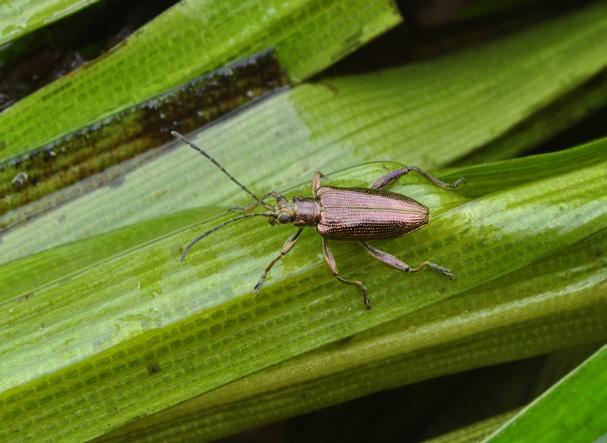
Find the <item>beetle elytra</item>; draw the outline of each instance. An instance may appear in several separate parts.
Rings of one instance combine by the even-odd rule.
[[[400,194],[385,190],[387,186],[413,170],[435,185],[444,189],[457,189],[465,180],[461,178],[452,183],[443,182],[417,167],[409,166],[397,169],[381,177],[369,188],[343,188],[321,185],[321,172],[315,172],[312,181],[313,198],[296,197],[291,201],[277,192],[269,192],[260,198],[230,174],[211,156],[191,141],[175,131],[171,134],[181,140],[207,158],[243,190],[253,198],[253,203],[245,207],[231,208],[244,213],[216,226],[193,239],[186,247],[180,257],[183,261],[193,245],[214,232],[234,222],[253,217],[266,217],[271,225],[292,223],[299,229],[286,240],[278,255],[268,264],[254,288],[256,295],[271,269],[282,257],[292,250],[305,227],[315,227],[317,232],[323,239],[323,251],[326,262],[332,274],[341,282],[358,287],[362,293],[365,305],[368,310],[371,306],[367,288],[361,281],[346,278],[339,273],[336,262],[329,246],[329,240],[359,241],[362,246],[370,255],[387,265],[403,272],[416,272],[429,268],[449,278],[456,277],[449,269],[427,261],[414,268],[391,254],[380,250],[369,244],[367,240],[374,240],[398,237],[423,227],[429,221],[429,209],[415,200]],[[252,212],[260,206],[266,209],[260,212]],[[266,201],[271,198],[275,201],[273,205]]]

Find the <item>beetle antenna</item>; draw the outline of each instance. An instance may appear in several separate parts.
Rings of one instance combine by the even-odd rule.
[[[201,234],[188,243],[188,244],[181,255],[180,261],[183,261],[191,248],[198,242],[211,234],[224,227],[237,221],[248,218],[259,216],[271,217],[274,216],[274,213],[268,212],[258,212],[256,213],[247,214],[235,217],[224,222]]]
[[[195,144],[190,140],[178,132],[173,129],[170,134],[179,139],[187,144],[192,148],[197,151],[209,160],[215,165],[226,175],[243,190],[254,198],[258,202],[263,205],[263,201],[245,186],[241,183],[234,177],[217,161],[201,148]]]

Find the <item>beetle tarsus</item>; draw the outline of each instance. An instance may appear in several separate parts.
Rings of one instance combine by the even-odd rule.
[[[465,178],[464,177],[460,177],[454,182],[450,184],[450,189],[457,189],[462,186],[465,182]]]
[[[417,268],[421,268],[422,266],[427,267],[436,271],[440,273],[450,279],[455,279],[455,275],[453,272],[446,268],[434,263],[428,262],[423,263],[420,267]]]
[[[367,310],[370,310],[372,306],[371,305],[371,301],[368,295],[368,291],[365,285],[362,285],[360,288],[363,295],[364,303]]]
[[[438,266],[435,268],[434,269],[438,272],[444,275],[448,278],[452,280],[456,278],[455,274],[451,271],[449,269]]]
[[[260,279],[255,286],[253,290],[254,295],[258,295],[259,292],[263,283],[264,279],[265,278],[260,278]]]
[[[343,283],[354,286],[357,286],[360,290],[362,294],[364,303],[367,309],[371,309],[371,301],[369,297],[367,288],[361,281],[348,279],[338,274],[334,274],[337,279]]]

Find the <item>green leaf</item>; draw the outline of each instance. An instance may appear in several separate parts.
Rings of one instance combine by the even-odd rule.
[[[0,46],[8,42],[16,39],[41,27],[45,26],[97,2],[97,0],[3,0],[0,6]]]
[[[598,441],[607,435],[607,392],[604,388],[607,384],[607,346],[603,346],[600,350],[518,414],[484,441],[491,442],[531,441],[544,442],[585,442]]]
[[[414,197],[431,207],[431,225],[408,237],[376,244],[415,265],[428,258],[453,269],[459,278],[450,282],[435,274],[402,275],[373,261],[352,243],[333,246],[342,273],[366,280],[375,304],[371,312],[364,311],[358,292],[335,281],[325,267],[315,232],[306,231],[295,251],[278,264],[259,297],[253,297],[250,289],[289,233],[249,221],[220,232],[197,246],[184,264],[177,261],[181,249],[191,238],[224,218],[223,208],[244,202],[240,191],[214,169],[186,149],[171,150],[124,177],[124,182],[90,192],[3,235],[0,279],[20,275],[12,292],[2,290],[0,358],[0,421],[13,424],[0,430],[0,438],[80,440],[102,436],[142,417],[150,417],[149,428],[172,432],[178,420],[164,422],[154,415],[199,396],[202,406],[194,404],[191,426],[203,438],[209,438],[381,389],[447,373],[546,352],[565,346],[605,339],[604,259],[606,215],[605,141],[550,156],[445,171],[445,177],[463,174],[469,181],[459,193],[438,190],[411,176],[392,189]],[[196,139],[254,190],[283,189],[308,179],[316,168],[328,172],[370,160],[396,160],[428,167],[443,166],[492,141],[604,68],[605,31],[596,17],[606,9],[599,2],[576,13],[461,54],[378,73],[332,79],[294,88],[200,133]],[[396,164],[380,161],[327,176],[328,182],[344,186],[367,185]],[[287,193],[309,195],[309,182]],[[58,263],[39,273],[49,263],[66,258],[65,274]],[[230,417],[230,409],[245,414]]]
[[[251,0],[226,2],[222,0],[186,0],[178,3],[147,24],[102,57],[21,100],[0,115],[0,161],[30,150],[60,136],[92,123],[151,97],[238,58],[242,58],[271,47],[275,48],[281,64],[295,82],[318,72],[372,38],[400,22],[401,18],[391,0],[294,0],[286,2],[281,0]]]
[[[445,434],[433,439],[425,441],[425,443],[476,443],[480,441],[485,437],[489,435],[506,421],[512,417],[515,413],[513,410],[505,413],[498,415],[458,430]]]
[[[578,344],[607,338],[607,326],[604,321],[607,311],[607,299],[604,251],[607,247],[607,231],[603,230],[568,248],[526,267],[444,301],[403,316],[351,338],[302,355],[274,367],[252,375],[134,423],[108,436],[105,441],[143,438],[160,441],[172,439],[173,434],[186,433],[202,440],[209,440],[287,417],[304,413],[374,392],[447,374],[523,358]]]
[[[80,193],[85,186],[75,186],[66,192],[55,194],[52,198],[47,195],[102,172],[105,184],[144,162],[158,150],[150,149],[174,140],[170,130],[189,132],[227,115],[237,109],[288,85],[288,80],[280,67],[273,51],[265,51],[252,57],[240,60],[213,71],[167,92],[122,111],[95,124],[60,138],[23,156],[13,158],[0,166],[0,229],[6,229],[73,198]],[[81,191],[72,192],[75,187]]]
[[[0,295],[0,299],[7,299],[17,296],[28,296],[28,292],[53,281],[58,280],[107,258],[161,237],[177,229],[183,228],[205,218],[211,218],[223,209],[213,206],[183,210],[168,216],[163,216],[140,222],[43,251],[0,266],[0,280],[5,283],[6,288]],[[445,169],[438,173],[445,181],[453,181],[465,174],[468,180],[467,185],[458,191],[458,195],[469,197],[478,197],[523,183],[571,171],[573,163],[578,169],[607,159],[606,142],[600,141],[552,154],[540,155],[483,165]],[[396,169],[400,164],[380,163],[369,167],[379,175],[386,168]]]
[[[272,275],[260,297],[252,297],[250,287],[287,233],[251,223],[216,233],[212,241],[192,251],[185,263],[178,262],[179,249],[194,235],[217,221],[188,229],[102,263],[63,282],[36,290],[27,300],[7,299],[0,325],[7,331],[0,348],[3,364],[3,420],[18,424],[20,435],[35,439],[57,428],[55,424],[79,413],[78,422],[56,431],[57,438],[88,439],[144,414],[150,414],[311,350],[420,310],[524,267],[600,231],[607,223],[607,181],[604,174],[606,161],[491,194],[466,202],[455,194],[424,185],[394,188],[427,203],[435,215],[431,225],[411,236],[377,244],[415,264],[429,258],[455,270],[459,278],[452,282],[430,272],[405,278],[366,257],[356,245],[335,245],[336,257],[343,273],[365,280],[370,289],[376,307],[369,312],[363,309],[359,293],[331,278],[319,256],[319,246],[312,232],[306,232],[294,253]],[[330,181],[337,184],[371,182],[378,176],[378,166],[352,169]],[[582,331],[594,338],[605,332],[595,323]],[[54,410],[44,407],[47,398],[53,398]],[[581,304],[589,299],[579,296],[574,300]],[[16,429],[6,429],[8,439]],[[515,339],[512,345],[520,350],[520,343]]]
[[[214,216],[221,209],[216,207],[207,207],[200,209],[192,209],[134,224],[105,233],[88,237],[79,241],[67,243],[23,258],[0,266],[0,280],[3,284],[3,290],[0,294],[0,300],[9,299],[16,296],[29,297],[28,293],[36,288],[66,277],[105,259],[142,245],[172,232],[178,227],[184,227],[192,224],[200,220]]]
[[[328,79],[316,84],[305,84],[270,99],[228,120],[203,131],[197,141],[228,167],[234,175],[260,192],[270,189],[285,189],[310,178],[314,170],[334,171],[367,161],[390,160],[431,168],[448,164],[491,142],[588,77],[607,62],[607,52],[595,51],[607,44],[607,31],[594,18],[604,12],[605,4],[599,3],[576,13],[471,50],[436,60],[370,74]],[[228,206],[242,203],[242,198],[234,186],[208,164],[191,161],[191,152],[176,149],[126,175],[120,186],[104,187],[4,234],[0,263],[5,263],[41,250],[171,213],[201,206]],[[555,71],[546,71],[543,62],[560,67]],[[596,44],[587,46],[586,38],[591,38]],[[98,186],[106,183],[101,175]],[[521,85],[520,76],[529,80]]]
[[[506,133],[477,151],[456,162],[467,165],[511,158],[531,149],[540,143],[558,134],[604,106],[607,101],[607,70],[603,69],[600,73],[584,83],[577,88],[562,96],[519,124],[514,126]]]

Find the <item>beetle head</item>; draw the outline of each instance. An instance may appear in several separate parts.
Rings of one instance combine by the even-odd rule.
[[[280,195],[276,195],[274,198],[276,199],[276,203],[273,208],[274,216],[269,218],[269,222],[273,225],[277,223],[282,224],[286,224],[290,223],[295,219],[296,211],[296,205],[293,203],[288,201],[284,196]]]

